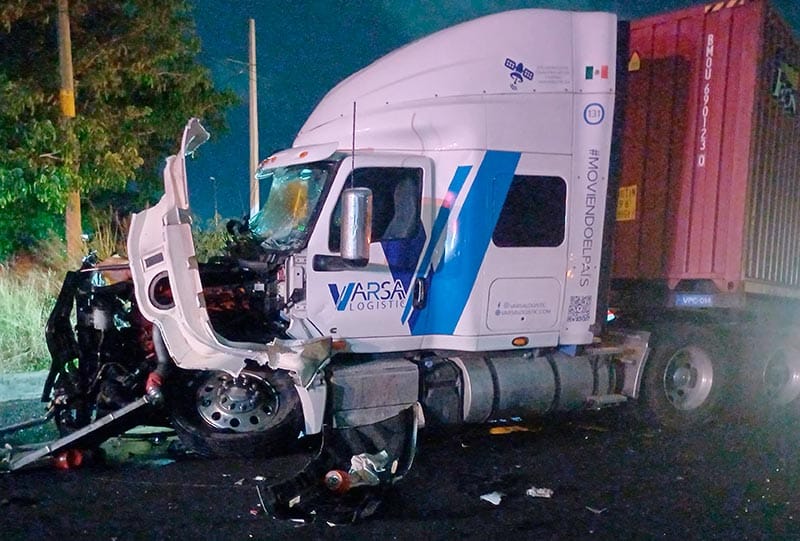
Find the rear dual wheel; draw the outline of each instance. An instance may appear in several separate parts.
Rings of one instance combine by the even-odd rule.
[[[671,325],[658,328],[653,335],[653,348],[646,363],[641,392],[641,401],[645,418],[654,424],[680,430],[693,428],[709,422],[719,415],[729,380],[730,362],[726,357],[720,328],[684,325]]]
[[[740,387],[735,404],[739,415],[744,419],[757,422],[798,415],[797,406],[800,395],[800,345],[794,337],[777,334],[769,336],[750,336],[742,347],[742,361],[738,380]]]

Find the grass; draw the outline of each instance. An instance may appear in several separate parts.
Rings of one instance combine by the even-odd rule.
[[[23,271],[0,268],[0,373],[9,373],[40,370],[49,367],[50,357],[45,340],[45,324],[54,304],[63,275],[55,271],[32,268]]]
[[[61,286],[66,271],[76,269],[78,265],[70,264],[66,259],[64,242],[55,237],[36,245],[33,255],[18,254],[7,262],[0,262],[0,374],[40,370],[49,368],[50,356],[45,339],[45,326]],[[127,221],[116,223],[108,217],[113,217],[110,210],[104,218],[93,218],[94,231],[85,248],[95,251],[101,260],[113,254],[125,255],[124,236],[128,225]],[[224,224],[218,218],[194,229],[195,242],[198,256],[202,261],[220,253],[228,237]]]

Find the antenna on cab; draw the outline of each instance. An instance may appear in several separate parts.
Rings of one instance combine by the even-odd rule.
[[[356,100],[353,104],[352,126],[351,163],[350,188],[354,187],[355,161],[355,148],[356,126],[356,109],[357,111]]]

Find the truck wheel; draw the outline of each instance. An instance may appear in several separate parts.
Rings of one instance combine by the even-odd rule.
[[[755,422],[774,420],[780,420],[785,417],[795,417],[798,413],[794,407],[800,394],[800,351],[793,337],[773,336],[751,336],[742,347],[743,357],[750,362],[742,362],[738,379],[741,390],[736,402],[738,413],[743,419]]]
[[[641,388],[641,400],[646,420],[654,424],[678,430],[691,428],[710,422],[717,413],[722,402],[727,370],[722,354],[723,349],[719,340],[710,329],[680,326],[660,328],[654,335],[654,347],[647,362]]]
[[[793,402],[800,394],[800,353],[796,349],[777,349],[765,363],[761,375],[765,397],[769,404],[780,408]]]
[[[178,436],[187,449],[205,457],[255,457],[276,454],[296,440],[302,428],[303,417],[299,397],[289,376],[284,371],[261,370],[243,370],[237,378],[220,371],[189,372],[177,375],[178,384],[170,386],[166,392],[167,403],[170,410],[171,420]]]

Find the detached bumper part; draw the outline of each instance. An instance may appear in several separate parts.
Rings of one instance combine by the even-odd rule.
[[[338,524],[352,523],[372,515],[380,506],[382,491],[401,479],[410,469],[415,455],[418,424],[416,406],[412,406],[389,418],[373,424],[356,427],[334,428],[326,426],[318,454],[293,478],[268,487],[264,502],[270,512],[277,518],[311,521],[316,518]],[[343,484],[330,485],[332,472],[359,479],[342,490]]]

